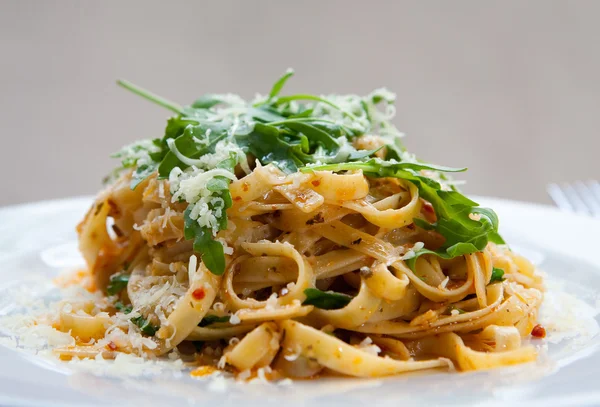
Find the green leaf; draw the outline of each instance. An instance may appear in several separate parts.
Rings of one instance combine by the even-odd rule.
[[[182,135],[187,126],[192,125],[197,125],[200,123],[196,120],[195,120],[179,116],[168,118],[166,129],[165,127],[165,134],[163,137],[162,141],[172,138],[176,138]]]
[[[303,110],[301,110],[295,114],[291,114],[287,117],[292,118],[307,118],[312,116],[314,112],[314,109],[310,108],[307,109]]]
[[[202,254],[202,260],[206,267],[214,274],[219,276],[223,274],[225,270],[225,263],[224,250],[223,246],[220,242],[210,239],[199,244],[195,240],[194,246],[194,250]]]
[[[312,166],[302,171],[307,172],[314,170],[329,170],[333,171],[356,170],[362,170],[366,173],[370,173],[382,177],[391,177],[404,178],[404,175],[416,176],[416,174],[410,173],[403,173],[403,171],[410,170],[420,171],[421,170],[428,170],[444,172],[464,172],[467,168],[455,168],[425,163],[401,162],[390,162],[377,159],[372,159],[365,162],[358,162],[322,165],[318,166]],[[438,188],[442,188],[434,181],[425,177],[420,177],[436,184]]]
[[[191,105],[191,107],[197,109],[208,109],[223,103],[222,99],[219,95],[211,94],[206,94],[195,100]]]
[[[227,136],[227,130],[223,127],[211,125],[201,124],[194,125],[188,124],[185,129],[182,135],[175,139],[174,144],[178,151],[183,155],[191,159],[197,159],[201,156],[208,153],[213,153],[218,142]],[[164,179],[168,177],[173,168],[178,167],[183,169],[190,167],[181,161],[173,151],[168,151],[158,167],[159,178]],[[199,144],[196,140],[201,140],[204,144]]]
[[[254,119],[264,123],[276,122],[281,121],[285,119],[285,117],[280,115],[277,111],[273,110],[266,106],[262,106],[258,107],[252,107],[248,109],[248,115]]]
[[[253,132],[240,141],[246,147],[248,151],[259,159],[263,164],[276,163],[280,169],[287,173],[294,172],[305,163],[303,160],[308,152],[308,145],[303,145],[301,140],[291,141],[285,141],[282,137],[280,130],[273,126],[257,123]]]
[[[444,259],[450,259],[458,256],[472,253],[477,250],[473,245],[469,244],[458,244],[452,247],[451,253],[449,253],[445,250],[441,250],[433,251],[425,248],[415,251],[415,255],[411,258],[406,260],[406,263],[409,268],[414,271],[417,259],[421,256],[427,254],[432,254]]]
[[[308,288],[303,291],[307,298],[304,300],[303,305],[312,305],[317,308],[329,310],[339,309],[344,307],[354,298],[345,294],[329,291],[325,292],[314,288]]]
[[[489,284],[500,282],[504,281],[504,275],[505,273],[503,269],[497,268],[494,267],[493,270]]]
[[[211,314],[207,314],[201,321],[198,325],[200,327],[205,327],[212,324],[219,323],[225,323],[229,322],[230,317],[228,316],[219,316]]]
[[[130,305],[124,305],[121,301],[117,301],[114,305],[117,310],[126,314],[128,314],[132,312],[132,306]]]
[[[337,150],[339,147],[339,143],[331,136],[326,132],[312,125],[304,122],[289,121],[285,123],[285,126],[293,130],[300,132],[306,136],[309,140],[314,142],[320,144],[328,150],[331,151]]]
[[[370,150],[357,150],[351,153],[349,157],[348,156],[348,161],[359,161],[364,159],[370,157],[385,147],[381,147],[376,149]]]
[[[345,115],[355,120],[358,120],[352,113],[344,110],[326,98],[314,95],[306,94],[296,94],[277,98],[274,103],[276,105],[280,105],[288,103],[292,101],[304,100],[308,100],[325,104],[341,112]]]
[[[500,245],[505,245],[506,243],[499,233],[495,231],[491,231],[493,232],[490,232],[489,237],[490,242]]]
[[[148,336],[154,336],[157,331],[158,331],[159,327],[154,325],[148,321],[148,320],[141,316],[131,318],[131,322],[138,326],[142,332],[143,333]]]
[[[278,79],[273,86],[269,94],[269,99],[272,99],[276,97],[281,91],[288,79],[292,77],[294,75],[294,71],[292,69],[288,69],[283,76]]]
[[[190,207],[188,207],[184,213],[184,237],[188,240],[194,239],[193,247],[194,251],[200,255],[205,266],[215,275],[222,275],[225,270],[225,261],[223,245],[219,242],[212,239],[212,230],[199,225],[196,220],[190,218]]]
[[[108,295],[115,295],[119,293],[126,288],[129,281],[129,274],[116,274],[111,276],[106,290]]]
[[[145,164],[137,167],[135,171],[132,175],[130,183],[130,188],[133,190],[148,177],[156,171],[157,166],[154,162],[150,164]]]
[[[179,114],[183,114],[183,108],[179,105],[155,94],[132,83],[125,80],[118,80],[117,84],[146,99],[156,104],[166,108],[174,112]]]

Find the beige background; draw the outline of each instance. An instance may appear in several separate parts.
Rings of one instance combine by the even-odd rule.
[[[545,183],[600,177],[598,158],[600,118],[600,1],[168,1],[0,1],[0,170],[3,177],[0,205],[95,192],[103,176],[116,164],[107,157],[123,144],[139,138],[160,136],[168,113],[115,87],[114,79],[124,77],[183,104],[206,92],[234,91],[250,97],[257,91],[266,92],[275,78],[290,65],[298,73],[287,90],[317,92],[366,92],[384,84],[398,93],[398,127],[407,133],[406,144],[424,159],[448,165],[469,167],[467,192],[525,200],[546,201]]]

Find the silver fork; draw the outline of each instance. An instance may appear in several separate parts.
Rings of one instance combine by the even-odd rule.
[[[581,181],[577,181],[573,183],[560,184],[552,183],[547,186],[547,192],[558,208],[564,211],[577,213],[600,218],[600,183],[594,180],[585,182]]]

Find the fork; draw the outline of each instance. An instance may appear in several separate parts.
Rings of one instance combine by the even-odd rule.
[[[585,182],[581,181],[577,181],[560,185],[556,183],[552,183],[547,186],[547,192],[558,208],[564,211],[576,213],[600,218],[600,183],[594,180]]]

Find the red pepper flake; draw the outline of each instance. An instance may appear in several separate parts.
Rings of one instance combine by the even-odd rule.
[[[242,185],[242,189],[245,193],[246,192],[249,190],[249,184],[246,182],[245,181]]]
[[[117,349],[117,345],[113,342],[111,341],[106,345],[110,350],[115,351]]]
[[[318,187],[320,184],[321,183],[320,180],[314,180],[311,182],[313,186]]]
[[[544,327],[542,325],[538,324],[532,329],[531,335],[534,337],[539,338],[545,338],[546,336],[546,331]]]
[[[432,223],[436,221],[436,217],[434,209],[431,203],[424,201],[422,207],[422,211],[427,220],[431,223]]]
[[[195,290],[194,290],[192,294],[193,298],[197,300],[202,300],[205,296],[206,295],[204,290],[203,288],[199,288]]]
[[[237,201],[241,201],[242,199],[242,197],[241,196],[237,196],[232,199],[237,202]]]

